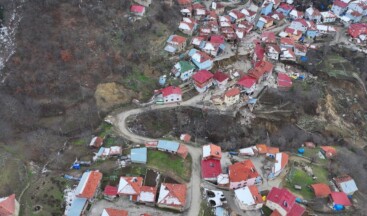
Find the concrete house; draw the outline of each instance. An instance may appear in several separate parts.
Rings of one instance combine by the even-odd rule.
[[[280,48],[293,48],[295,44],[295,43],[294,39],[290,38],[281,38],[280,41]]]
[[[200,70],[206,70],[211,69],[213,64],[213,60],[207,53],[200,51],[194,50],[190,50],[189,55],[190,57],[191,55],[191,60],[194,64]]]
[[[263,6],[262,4],[262,8],[260,14],[268,16],[271,12],[272,14],[273,7],[273,3],[271,2],[264,1]]]
[[[356,12],[363,14],[361,15],[366,16],[367,14],[367,2],[366,2],[362,0],[356,0],[358,1],[353,1],[348,4],[348,10],[351,9],[349,10],[358,11]]]
[[[254,165],[251,160],[244,160],[246,161],[238,162],[233,164],[228,167],[229,172],[230,188],[231,189],[237,189],[245,186],[249,186],[260,183],[262,181],[261,177],[256,170],[255,166]]]
[[[267,58],[278,61],[279,60],[279,56],[281,51],[279,46],[276,44],[267,44],[266,47],[265,51],[266,53]]]
[[[206,70],[200,70],[192,76],[193,82],[194,85],[196,90],[200,93],[205,92],[210,87],[213,85],[213,74],[210,72]]]
[[[229,78],[229,76],[220,71],[217,71],[214,75],[214,77],[213,75],[215,86],[216,84],[219,88],[224,89],[226,86],[228,82]]]
[[[268,179],[272,179],[278,176],[284,170],[288,163],[288,161],[289,155],[283,152],[281,153],[276,153],[275,156],[275,162],[273,167],[272,168],[271,172],[268,177]]]
[[[304,17],[304,13],[301,11],[295,10],[297,9],[292,9],[290,13],[289,12],[289,17],[294,20],[298,19],[302,19]]]
[[[330,23],[335,22],[336,18],[336,15],[330,11],[324,11],[326,12],[321,12],[321,22],[324,23]]]
[[[255,64],[255,68],[249,70],[248,73],[249,76],[257,80],[257,83],[268,80],[272,74],[273,69],[273,65],[271,62],[267,61],[260,61]]]
[[[208,144],[203,146],[203,160],[211,159],[220,160],[221,160],[222,155],[221,148],[220,146],[212,144]]]
[[[242,13],[238,10],[235,9],[231,11],[227,14],[231,17],[231,22],[234,23],[239,23],[245,20],[245,14]]]
[[[300,44],[295,44],[294,48],[294,52],[296,56],[306,56],[307,52],[307,46]]]
[[[156,103],[165,104],[172,103],[176,103],[182,101],[182,91],[180,87],[173,86],[169,86],[160,90],[159,91],[160,94],[158,95],[156,99]]]
[[[302,216],[305,211],[303,207],[296,203],[296,197],[290,192],[286,189],[273,187],[270,191],[267,197],[266,204],[266,206],[272,210],[277,212],[278,214],[277,215],[285,216],[289,215],[296,216]]]
[[[292,21],[289,27],[297,30],[303,32],[301,33],[305,33],[306,32],[308,28],[308,24],[306,20],[304,19],[299,19]]]
[[[137,198],[140,193],[143,182],[143,178],[141,177],[120,177],[120,179],[118,187],[118,194],[122,195],[126,195],[129,196],[131,201],[137,201]]]
[[[363,16],[363,14],[358,12],[359,11],[355,11],[351,9],[348,9],[346,13],[345,12],[345,16],[349,18],[352,23],[356,23],[360,22]]]
[[[256,25],[257,28],[261,29],[266,28],[264,29],[271,27],[274,23],[274,19],[272,17],[268,16],[266,16],[262,15],[259,19],[259,20]]]
[[[20,207],[19,202],[16,200],[15,195],[16,194],[12,194],[11,196],[5,197],[0,198],[0,215],[3,216],[18,216],[19,214]]]
[[[248,95],[250,95],[255,91],[256,87],[257,80],[254,78],[247,75],[245,75],[237,82],[237,86],[239,86],[241,90],[241,92],[244,92]]]
[[[307,8],[305,12],[305,18],[316,23],[320,23],[321,21],[321,14],[319,10],[311,6],[312,7]]]
[[[237,203],[241,210],[245,211],[256,210],[262,208],[263,204],[264,203],[256,185],[250,185],[252,186],[247,186],[235,190],[235,199]]]
[[[178,29],[179,27],[179,30],[185,34],[190,35],[192,35],[194,31],[195,30],[197,25],[195,20],[191,18],[184,17],[182,21],[180,23]]]
[[[332,5],[331,10],[335,15],[339,16],[347,10],[347,7],[350,0],[335,0]]]
[[[157,203],[157,206],[162,208],[166,208],[179,211],[183,211],[185,207],[186,203],[186,198],[187,188],[185,184],[178,184],[162,183],[160,189],[159,195]]]
[[[194,65],[187,61],[179,61],[179,62],[175,64],[171,71],[172,74],[176,77],[180,77],[181,80],[184,81],[188,80],[192,75],[194,71],[195,67]]]
[[[358,189],[356,184],[353,178],[348,175],[342,175],[344,176],[339,176],[333,179],[336,185],[339,189],[342,193],[343,192],[348,195],[353,195]]]
[[[245,16],[245,20],[250,23],[253,23],[254,21],[256,16],[256,12],[253,11],[245,8],[241,10],[241,14],[242,12]]]
[[[171,53],[175,53],[178,52],[183,51],[186,46],[186,38],[178,35],[171,35],[166,42],[167,42],[167,46],[163,49],[166,51]]]
[[[280,4],[276,11],[280,12],[281,13],[285,16],[288,16],[291,11],[294,7],[293,6],[283,2],[283,3]]]
[[[285,61],[296,61],[296,56],[292,49],[293,48],[281,48],[280,60]]]
[[[225,104],[229,106],[234,104],[238,102],[240,98],[240,89],[235,87],[230,89],[224,93],[224,100]]]

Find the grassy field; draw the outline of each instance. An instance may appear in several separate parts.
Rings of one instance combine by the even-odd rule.
[[[148,150],[148,161],[147,166],[161,171],[162,172],[172,176],[173,178],[176,176],[186,181],[189,181],[191,176],[191,164],[192,162],[190,154],[186,159],[183,159],[179,156],[159,151]]]
[[[310,184],[321,183],[328,183],[328,174],[327,170],[323,167],[317,166],[311,166],[312,169],[314,174],[317,178],[316,180],[313,180],[311,176],[310,176],[304,171],[297,167],[293,167],[291,172],[290,173],[287,177],[287,180],[284,186],[294,193],[298,195],[304,199],[309,200],[314,198],[314,194],[309,188],[308,186],[312,185]],[[296,185],[302,186],[302,190],[298,190],[293,187]]]

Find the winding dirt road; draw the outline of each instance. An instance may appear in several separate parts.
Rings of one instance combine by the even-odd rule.
[[[175,103],[176,104],[160,105],[152,105],[148,107],[134,109],[130,110],[117,114],[113,122],[115,126],[117,126],[122,137],[136,143],[142,144],[147,141],[151,141],[156,140],[151,138],[140,136],[131,132],[128,128],[126,124],[127,118],[136,115],[152,110],[156,110],[160,109],[171,108],[181,106],[202,107],[196,103],[206,99],[210,95],[206,93],[206,94],[197,95],[189,100],[183,102],[179,105]],[[186,209],[185,214],[189,216],[194,216],[199,214],[201,201],[201,195],[200,188],[201,180],[200,169],[201,149],[196,147],[191,146],[187,146],[190,154],[192,158],[192,174],[191,179],[189,184],[188,182],[188,188],[192,192],[188,194],[187,201],[187,205]]]

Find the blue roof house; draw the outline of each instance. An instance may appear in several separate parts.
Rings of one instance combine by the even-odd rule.
[[[83,215],[88,203],[86,198],[75,198],[72,203],[66,214],[66,216],[78,216]]]
[[[179,143],[174,141],[163,140],[159,140],[158,142],[157,149],[161,151],[164,151],[172,153],[177,153],[179,147]]]
[[[266,15],[266,16],[270,14],[271,12],[272,14],[273,4],[272,2],[267,2],[265,3],[264,3],[261,10],[261,14]]]
[[[318,30],[316,29],[308,29],[306,32],[306,36],[309,38],[315,38],[317,36],[318,32]]]
[[[137,148],[131,149],[130,158],[131,158],[131,162],[133,163],[137,163],[146,164],[147,162],[147,148],[143,147],[145,148]]]

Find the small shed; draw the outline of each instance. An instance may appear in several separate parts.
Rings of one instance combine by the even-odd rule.
[[[131,149],[130,157],[132,162],[133,163],[137,163],[146,164],[147,160],[147,148],[143,147],[144,148],[137,148]]]

